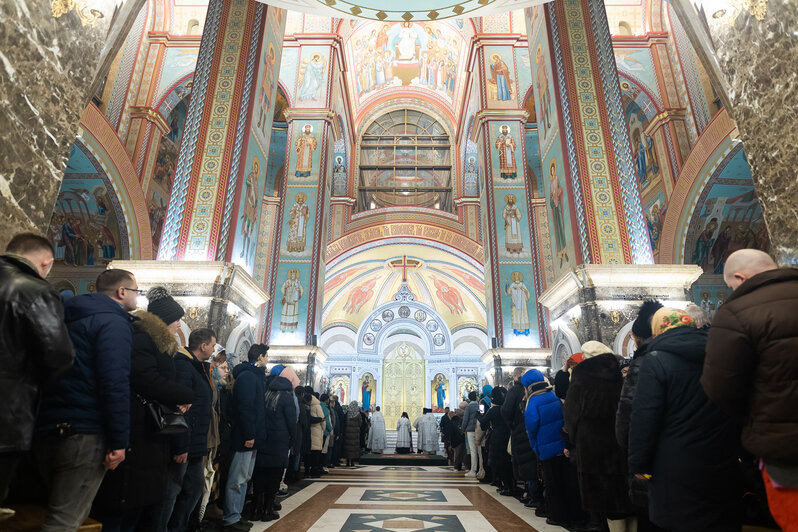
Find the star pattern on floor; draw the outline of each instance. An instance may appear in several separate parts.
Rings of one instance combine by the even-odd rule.
[[[383,502],[400,501],[405,502],[409,501],[418,502],[439,502],[443,503],[448,502],[442,491],[438,490],[365,490],[360,500],[367,502]]]
[[[466,531],[456,515],[432,515],[414,514],[410,515],[388,514],[351,514],[340,532],[462,532]]]

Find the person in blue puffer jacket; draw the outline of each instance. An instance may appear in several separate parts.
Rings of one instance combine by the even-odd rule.
[[[584,517],[580,508],[577,479],[573,468],[565,454],[565,443],[560,433],[564,424],[562,409],[562,404],[540,371],[533,369],[525,373],[520,382],[526,387],[527,404],[525,411],[525,424],[531,447],[543,466],[545,482],[545,505],[548,524],[566,527],[583,522]]]

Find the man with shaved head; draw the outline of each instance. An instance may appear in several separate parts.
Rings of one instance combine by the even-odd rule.
[[[729,255],[724,267],[724,281],[734,292],[717,311],[710,330],[701,383],[708,397],[742,425],[742,443],[746,450],[762,460],[762,473],[772,514],[783,530],[798,530],[798,391],[798,268],[779,268],[769,255],[759,250],[743,249]]]

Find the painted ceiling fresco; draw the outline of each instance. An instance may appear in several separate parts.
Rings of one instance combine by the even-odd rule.
[[[370,249],[354,255],[334,265],[328,270],[324,285],[324,305],[322,313],[323,328],[337,324],[345,324],[357,329],[374,309],[393,299],[401,285],[403,269],[402,265],[404,256],[409,288],[417,300],[436,309],[452,331],[468,326],[486,328],[486,320],[484,274],[468,262],[456,256],[430,246],[412,245],[390,245]]]
[[[361,108],[391,90],[426,94],[456,110],[462,90],[460,82],[466,58],[466,42],[473,30],[471,23],[466,23],[461,19],[444,22],[402,22],[362,23],[355,27],[346,44],[346,52],[353,67],[349,79],[351,94],[355,95],[354,102],[357,108]]]
[[[482,16],[545,3],[542,0],[405,0],[400,3],[393,3],[382,0],[268,0],[258,0],[272,5],[306,13],[336,17],[367,19],[391,22],[414,21],[429,21],[453,18]]]

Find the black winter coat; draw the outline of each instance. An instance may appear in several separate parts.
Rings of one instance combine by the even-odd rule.
[[[232,427],[235,416],[235,408],[233,394],[231,388],[221,387],[217,386],[219,421],[219,438],[220,442],[217,451],[217,458],[232,452]]]
[[[449,443],[452,448],[457,447],[465,442],[465,436],[462,430],[463,415],[456,414],[451,419],[451,421],[448,427],[449,437],[450,438]]]
[[[615,426],[616,440],[626,454],[628,449],[629,427],[633,401],[637,386],[639,370],[647,353],[651,339],[646,339],[634,352],[631,363],[629,365],[627,375],[624,381],[616,413],[616,422]]]
[[[38,409],[41,389],[54,384],[72,365],[74,354],[73,347],[63,318],[64,314],[61,299],[57,291],[39,275],[29,262],[15,255],[2,255],[0,259],[0,404],[0,453],[22,451],[30,449]]]
[[[739,530],[740,523],[736,510],[740,505],[741,496],[737,465],[739,432],[728,417],[708,399],[699,382],[705,355],[707,332],[683,326],[666,332],[652,340],[641,368],[632,410],[629,441],[629,473],[652,474],[649,491],[651,520],[660,527],[696,530]]]
[[[485,414],[478,415],[478,421],[483,431],[491,429],[488,445],[488,459],[491,467],[499,467],[501,464],[509,462],[509,456],[507,453],[507,448],[510,438],[511,433],[509,427],[501,415],[501,405],[494,404]]]
[[[526,481],[537,478],[537,459],[532,448],[526,431],[524,411],[521,409],[526,390],[519,380],[512,385],[501,408],[501,414],[511,431],[511,449],[512,459],[520,474],[520,480]]]
[[[450,431],[451,419],[445,413],[440,420],[440,430],[443,442],[450,442]]]
[[[192,389],[194,394],[191,408],[184,414],[190,430],[185,434],[178,436],[175,443],[175,454],[188,453],[188,459],[192,461],[200,459],[207,455],[208,449],[207,441],[210,424],[212,419],[213,395],[211,385],[202,363],[185,349],[178,352],[175,356],[175,363],[176,379],[179,383]]]
[[[288,467],[288,456],[294,437],[298,413],[294,403],[292,385],[286,378],[277,376],[270,380],[268,390],[265,395],[265,412],[266,432],[265,447],[258,449],[257,462],[257,467],[284,468]]]
[[[36,431],[41,434],[52,434],[58,431],[57,426],[63,423],[68,423],[77,434],[104,434],[106,448],[115,450],[127,448],[129,442],[130,402],[130,364],[132,341],[132,324],[136,319],[122,308],[120,304],[103,294],[84,294],[72,298],[64,304],[65,319],[70,337],[75,348],[75,362],[59,382],[44,394]]]
[[[608,513],[624,513],[631,509],[628,493],[627,467],[624,453],[616,440],[615,431],[615,416],[623,383],[623,379],[617,359],[614,354],[608,353],[586,359],[573,368],[567,396],[563,405],[563,415],[567,434],[575,456],[583,508],[587,510]]]
[[[362,419],[360,415],[353,417],[346,415],[346,428],[343,455],[345,459],[352,460],[359,458],[361,448],[360,443],[360,439]]]
[[[235,366],[233,373],[235,380],[233,392],[235,413],[232,432],[232,444],[234,452],[246,452],[262,447],[265,440],[264,398],[265,392],[265,369],[248,362],[242,362]],[[254,440],[254,446],[250,448],[245,447],[245,441]]]
[[[571,374],[566,370],[560,370],[555,374],[554,383],[554,389],[555,395],[559,398],[564,401],[567,395]]]
[[[300,396],[296,396],[299,413],[297,418],[295,436],[292,447],[292,454],[295,456],[302,456],[304,452],[309,452],[309,432],[308,409],[304,407],[304,404]],[[307,438],[307,451],[303,451],[303,446],[306,436]]]
[[[173,357],[178,347],[176,339],[162,320],[153,314],[139,310],[133,314],[141,319],[134,324],[130,379],[131,394],[130,419],[130,442],[125,459],[115,470],[107,472],[94,502],[94,515],[101,517],[115,516],[121,512],[142,507],[162,501],[166,492],[167,468],[172,459],[170,447],[170,438],[155,435],[156,427],[147,409],[138,396],[170,406],[190,403],[194,396],[192,390],[176,382]]]

